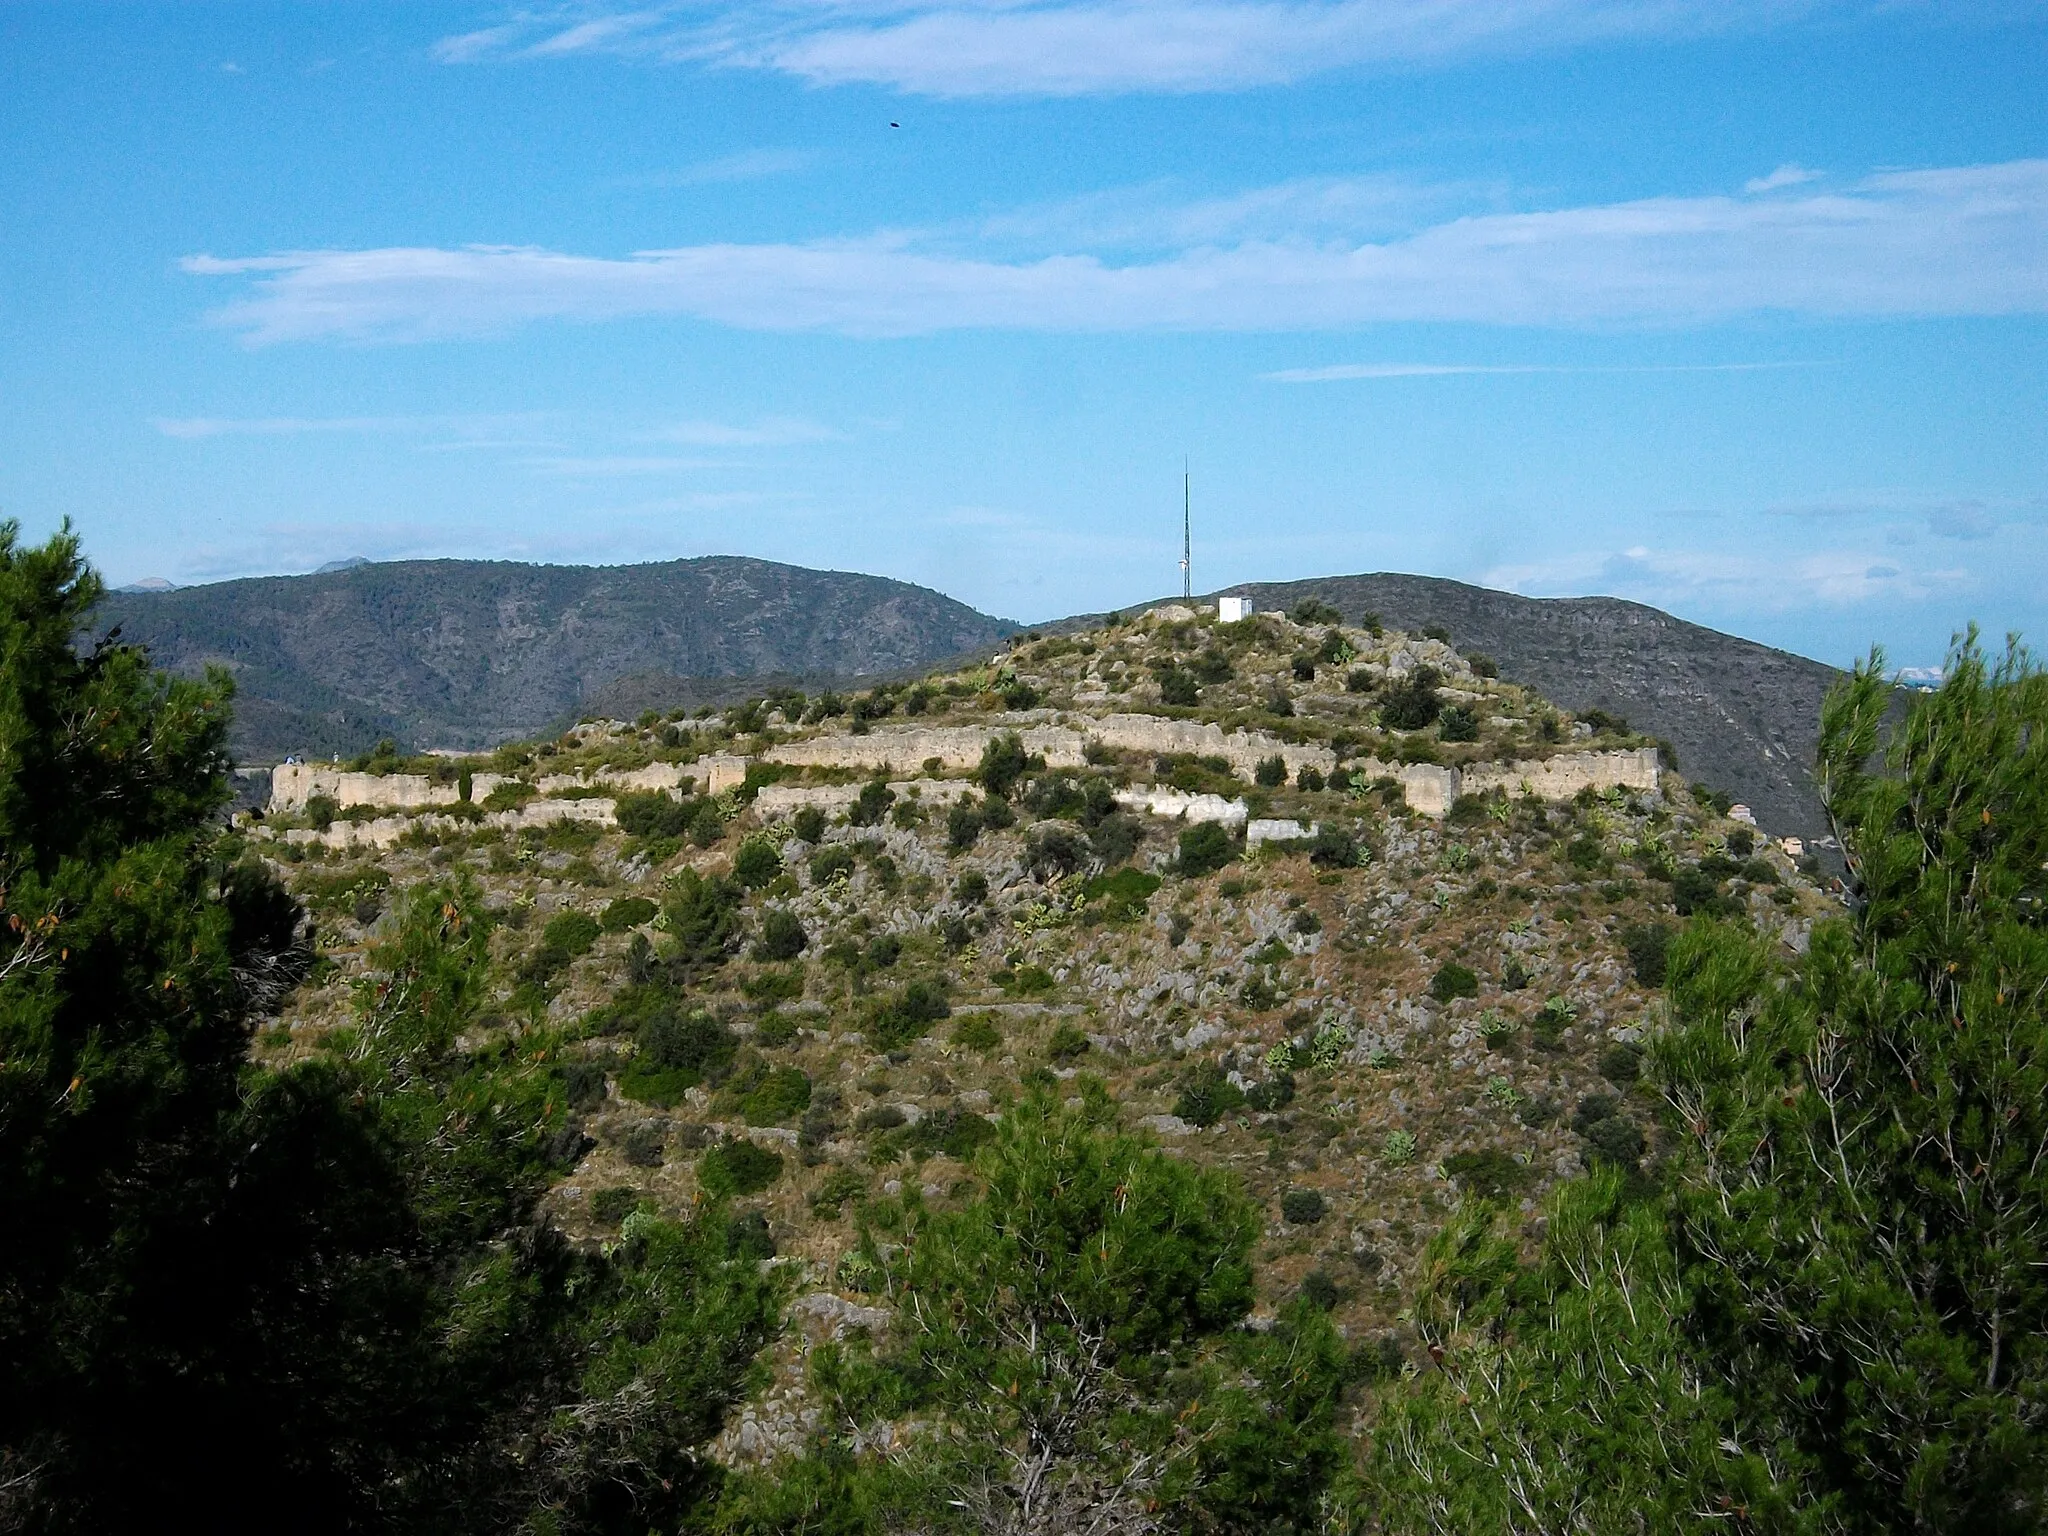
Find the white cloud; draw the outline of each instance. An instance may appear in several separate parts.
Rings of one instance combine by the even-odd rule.
[[[311,418],[299,417],[243,418],[190,417],[182,418],[151,418],[151,425],[164,436],[187,441],[226,436],[294,436],[312,433],[374,433],[415,431],[425,425],[419,417],[385,417]]]
[[[1553,365],[1508,365],[1401,363],[1343,364],[1280,370],[1257,376],[1265,381],[1295,384],[1473,375],[1640,374],[1747,372],[1820,367],[1826,364],[1806,361],[1766,361],[1707,364],[1591,366]]]
[[[1919,602],[1946,595],[1970,583],[1970,573],[1963,568],[1911,569],[1855,549],[1814,550],[1802,553],[1756,552],[1746,548],[1719,550],[1661,550],[1638,546],[1621,551],[1584,551],[1532,562],[1498,565],[1479,576],[1481,584],[1532,595],[1604,594],[1629,598],[1670,609],[1717,602],[1745,611],[1791,611],[1814,605],[1844,607],[1879,600]]]
[[[546,58],[596,51],[778,70],[820,84],[867,83],[944,97],[1232,90],[1291,81],[1339,68],[1423,64],[1542,51],[1616,39],[1672,37],[1769,26],[1841,5],[1840,0],[1037,0],[756,0],[749,5],[586,6],[570,20],[542,14],[442,41],[435,54],[451,64],[496,57]]]
[[[635,316],[691,317],[744,328],[889,336],[978,327],[1056,331],[1332,329],[1396,320],[1531,325],[1698,322],[1769,311],[1842,318],[2048,312],[2048,160],[1874,175],[1844,191],[1754,201],[1723,196],[1653,198],[1621,204],[1455,218],[1400,238],[1362,244],[1299,237],[1283,226],[1229,245],[1196,245],[1161,258],[1115,264],[1090,251],[1006,260],[922,249],[914,234],[779,244],[711,244],[614,258],[495,246],[290,252],[245,258],[187,257],[188,273],[245,278],[246,290],[212,315],[256,344],[317,338],[408,341],[496,333],[537,321],[603,321]]]
[[[1744,192],[1755,195],[1790,186],[1802,185],[1818,179],[1821,174],[1789,163],[1780,166],[1765,176],[1752,179],[1744,184]]]
[[[846,440],[845,433],[804,418],[772,417],[747,425],[702,421],[681,422],[653,435],[660,440],[702,446],[736,447],[777,446]]]
[[[568,478],[610,478],[626,476],[659,475],[729,467],[724,462],[669,456],[627,455],[558,455],[532,458],[522,461],[525,467],[545,475]]]
[[[821,164],[825,158],[816,150],[789,148],[756,148],[700,162],[676,170],[615,178],[611,184],[623,187],[673,188],[749,181],[803,173]]]

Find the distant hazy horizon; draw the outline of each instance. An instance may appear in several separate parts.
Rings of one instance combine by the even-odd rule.
[[[1300,0],[851,0],[847,2],[289,5],[228,0],[214,6],[13,4],[0,11],[0,306],[0,511],[37,538],[69,516],[112,583],[305,573],[340,558],[489,558],[609,564],[725,553],[905,578],[1021,622],[1129,605],[1177,588],[1183,462],[1193,469],[1197,588],[1373,571],[1411,571],[1541,596],[1613,595],[1838,664],[1881,642],[1899,666],[1931,666],[1961,624],[2048,636],[2048,17],[2035,8],[1807,0]]]

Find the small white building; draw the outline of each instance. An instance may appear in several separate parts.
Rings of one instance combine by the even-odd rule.
[[[1254,611],[1251,600],[1243,597],[1226,596],[1218,599],[1217,618],[1219,623],[1232,623],[1244,620],[1252,615]]]
[[[1728,813],[1729,819],[1754,827],[1757,825],[1753,811],[1745,804],[1738,803],[1731,806]]]

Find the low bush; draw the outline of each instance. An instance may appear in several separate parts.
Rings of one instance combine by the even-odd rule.
[[[1281,1211],[1286,1222],[1295,1225],[1312,1225],[1322,1221],[1327,1211],[1326,1199],[1320,1192],[1310,1189],[1291,1189],[1282,1194]]]
[[[1061,1023],[1054,1031],[1048,1043],[1047,1052],[1052,1061],[1070,1062],[1087,1053],[1091,1048],[1091,1043],[1087,1035],[1072,1023]]]
[[[741,844],[733,858],[733,877],[747,890],[760,890],[782,873],[781,857],[774,845],[766,838],[750,838]]]
[[[774,908],[763,915],[761,931],[751,951],[754,960],[771,963],[796,959],[803,953],[808,943],[808,935],[801,921],[794,912],[784,908]]]
[[[697,1167],[699,1185],[709,1194],[720,1198],[754,1194],[769,1187],[782,1175],[784,1161],[780,1154],[759,1147],[746,1140],[729,1140],[705,1152],[699,1160]]]
[[[1460,1153],[1444,1160],[1444,1171],[1468,1192],[1481,1198],[1492,1200],[1504,1199],[1527,1186],[1532,1177],[1531,1170],[1508,1153],[1498,1148],[1489,1148],[1481,1151]]]
[[[965,1016],[953,1027],[952,1040],[957,1045],[986,1054],[1001,1047],[1003,1037],[996,1023],[986,1013]]]
[[[1189,1068],[1183,1075],[1173,1112],[1181,1120],[1201,1128],[1212,1126],[1245,1104],[1245,1095],[1230,1079],[1218,1062],[1202,1061]]]
[[[607,905],[599,919],[600,926],[604,931],[615,933],[638,927],[652,921],[659,909],[652,900],[639,896],[626,896],[616,899]]]
[[[882,1050],[896,1049],[926,1034],[932,1024],[949,1016],[950,1008],[942,988],[934,981],[918,980],[910,983],[893,996],[877,1004],[869,1015],[868,1028],[870,1043]]]
[[[1178,838],[1178,872],[1185,878],[1198,878],[1221,869],[1237,857],[1237,845],[1223,825],[1216,822],[1202,822],[1183,829]]]
[[[1434,974],[1428,992],[1438,1003],[1449,1003],[1455,999],[1477,997],[1479,990],[1478,976],[1471,968],[1455,962],[1447,962]]]

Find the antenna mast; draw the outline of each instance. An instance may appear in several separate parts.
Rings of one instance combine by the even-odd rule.
[[[1183,555],[1180,565],[1183,575],[1183,600],[1192,600],[1191,553],[1191,476],[1188,465],[1184,458],[1184,506]]]

